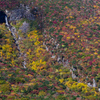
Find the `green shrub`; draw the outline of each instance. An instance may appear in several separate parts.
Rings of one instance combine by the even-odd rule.
[[[96,81],[99,82],[100,78],[100,72],[96,77]]]
[[[25,97],[21,98],[21,100],[30,100],[27,98],[23,98]]]
[[[10,87],[9,83],[5,83],[5,84],[0,85],[0,91],[5,92],[3,93],[8,92],[10,91]]]
[[[18,82],[25,83],[25,79],[17,77],[16,80],[17,84]]]
[[[66,100],[66,97],[62,96],[64,95],[59,95],[56,100]]]
[[[9,96],[8,95],[7,100],[14,100],[15,98],[15,96]]]
[[[4,84],[5,82],[5,80],[0,80],[0,84]]]
[[[10,83],[15,83],[15,78],[11,76],[8,80]]]

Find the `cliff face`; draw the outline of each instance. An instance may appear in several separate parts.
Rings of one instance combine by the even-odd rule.
[[[21,20],[19,19],[23,18],[27,18],[29,20],[35,20],[35,16],[30,12],[31,8],[29,6],[25,6],[23,3],[22,5],[19,5],[21,6],[9,11],[7,10],[6,9],[6,13],[8,17],[9,21]]]

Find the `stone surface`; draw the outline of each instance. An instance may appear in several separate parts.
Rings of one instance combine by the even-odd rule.
[[[63,61],[63,66],[65,67],[69,67],[69,64],[68,59],[65,61]]]
[[[13,10],[10,12],[9,21],[12,21],[19,20],[24,17],[23,16],[24,9],[16,9],[14,10]]]
[[[51,58],[53,58],[53,59],[57,56],[54,55],[53,54]]]
[[[23,33],[27,33],[27,32],[29,29],[29,23],[28,23],[25,21],[24,21],[22,26],[19,28]]]
[[[30,12],[30,7],[29,6],[21,5],[20,6],[20,7],[14,9],[9,11],[7,9],[6,11],[7,17],[8,15],[9,21],[21,20],[19,19],[23,18],[27,18],[29,20],[35,20],[35,19],[34,15]]]
[[[92,85],[90,83],[86,84],[90,87],[92,87]]]
[[[35,20],[35,18],[33,14],[32,14],[28,11],[26,11],[23,15],[23,17],[28,19],[29,20]]]
[[[98,88],[99,93],[100,92],[100,88]]]
[[[96,82],[94,78],[93,79],[93,87],[96,87]]]

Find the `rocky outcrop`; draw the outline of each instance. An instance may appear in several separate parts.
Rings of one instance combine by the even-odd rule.
[[[28,31],[30,26],[29,27],[29,22],[28,24],[25,20],[23,24],[19,29],[24,33],[28,33],[26,32]]]
[[[35,20],[35,19],[34,15],[30,12],[31,8],[28,6],[23,5],[25,4],[20,4],[20,7],[14,9],[9,11],[7,10],[6,9],[6,13],[8,17],[9,21],[21,20],[19,19],[23,18],[27,18],[29,20]]]
[[[10,16],[9,17],[9,21],[19,20],[19,19],[23,18],[23,15],[24,9],[16,9],[14,10],[13,10],[9,12]]]

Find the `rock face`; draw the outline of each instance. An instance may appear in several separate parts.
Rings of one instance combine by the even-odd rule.
[[[9,21],[19,20],[19,19],[23,18],[23,14],[24,10],[22,9],[17,9],[13,10],[9,13],[11,13],[9,19]]]
[[[29,12],[30,11],[25,11],[25,14],[24,12],[23,17],[28,19],[29,20],[35,20],[35,19],[34,15]]]
[[[19,19],[23,18],[27,18],[29,20],[35,20],[35,19],[34,15],[30,12],[30,7],[29,6],[21,5],[20,6],[20,7],[14,9],[9,11],[7,9],[6,11],[7,17],[8,15],[9,21],[21,20]]]
[[[28,24],[25,20],[23,24],[19,29],[24,33],[28,33],[27,32],[29,29],[29,22]]]

